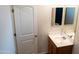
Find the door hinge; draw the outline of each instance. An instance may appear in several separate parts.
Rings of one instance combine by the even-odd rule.
[[[12,13],[14,13],[14,9],[12,9]]]
[[[16,36],[16,33],[14,33],[14,36]]]

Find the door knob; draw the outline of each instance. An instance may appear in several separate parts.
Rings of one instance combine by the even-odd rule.
[[[37,37],[37,35],[33,36],[36,37]]]

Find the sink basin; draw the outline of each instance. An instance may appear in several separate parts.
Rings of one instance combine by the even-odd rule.
[[[54,42],[57,47],[61,47],[71,45],[73,45],[73,42],[70,41],[70,38],[63,33],[61,34],[49,34],[49,36],[53,42]]]
[[[67,39],[63,39],[62,37],[56,37],[51,40],[56,44],[57,47],[61,47],[71,45],[73,44],[71,41],[66,38]]]

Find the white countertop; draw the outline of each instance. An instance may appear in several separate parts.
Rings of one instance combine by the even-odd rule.
[[[73,42],[69,40],[71,39],[69,38],[65,39],[61,38],[66,35],[64,34],[60,35],[60,34],[49,33],[49,36],[50,38],[54,43],[57,47],[62,47],[66,46],[73,45]]]

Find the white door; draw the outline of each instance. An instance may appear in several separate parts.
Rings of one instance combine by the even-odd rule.
[[[35,6],[14,6],[14,15],[15,21],[16,33],[17,47],[18,54],[19,53],[37,53],[37,24],[36,15]]]

